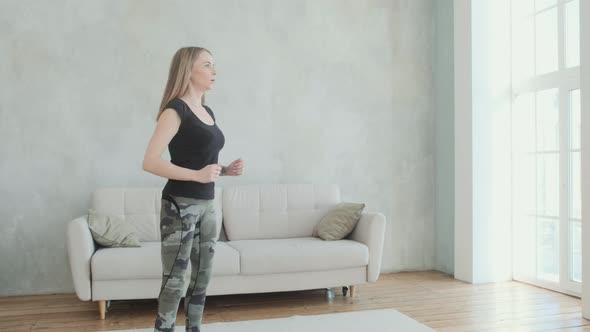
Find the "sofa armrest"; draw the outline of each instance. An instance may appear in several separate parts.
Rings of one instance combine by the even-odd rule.
[[[90,266],[91,258],[96,249],[95,244],[88,226],[87,220],[88,216],[82,216],[69,222],[67,229],[67,249],[71,272],[75,290],[77,295],[80,300],[85,301],[91,300],[91,268]]]
[[[364,212],[356,226],[348,237],[349,239],[363,243],[368,246],[369,252],[369,263],[367,269],[367,282],[375,282],[379,278],[383,254],[384,239],[386,224],[385,216],[381,213],[371,212]]]

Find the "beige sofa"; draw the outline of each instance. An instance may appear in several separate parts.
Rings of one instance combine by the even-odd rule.
[[[208,295],[268,292],[343,287],[344,296],[350,285],[350,296],[354,297],[355,285],[376,281],[380,273],[385,229],[384,214],[365,211],[353,232],[343,240],[327,241],[311,236],[314,227],[325,213],[341,201],[339,186],[329,184],[265,184],[215,187],[218,232],[212,279],[207,290]],[[98,301],[101,319],[105,318],[107,304],[112,300],[157,298],[162,278],[159,231],[161,188],[103,188],[93,193],[90,207],[101,213],[118,215],[134,226],[142,243],[142,247],[116,248],[104,248],[96,245],[88,228],[86,215],[68,223],[67,232],[68,255],[76,294],[82,301]]]

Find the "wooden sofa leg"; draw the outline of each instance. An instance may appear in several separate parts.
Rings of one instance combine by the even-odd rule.
[[[104,300],[99,300],[98,302],[100,318],[101,320],[105,320],[106,305],[106,301]]]
[[[356,286],[353,285],[349,287],[350,291],[350,297],[353,298],[355,297]]]

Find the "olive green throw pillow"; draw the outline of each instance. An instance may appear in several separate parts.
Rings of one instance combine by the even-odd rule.
[[[88,216],[88,225],[94,240],[101,245],[107,247],[141,247],[140,243],[135,233],[134,227],[127,223],[121,217],[100,214],[90,208]]]
[[[356,226],[361,216],[362,211],[366,204],[358,203],[352,203],[344,202],[338,204],[335,208],[328,212],[315,227],[312,235],[315,237],[319,237],[325,240],[338,240],[342,239],[352,232]]]

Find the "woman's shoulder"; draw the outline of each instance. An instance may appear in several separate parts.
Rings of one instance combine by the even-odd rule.
[[[176,111],[182,120],[184,119],[185,112],[186,112],[184,103],[183,102],[180,98],[174,98],[171,100],[165,105],[164,110],[168,109],[172,109]]]
[[[184,104],[182,100],[179,98],[177,97],[172,99],[166,104],[165,108],[179,108],[179,109],[183,108]]]

